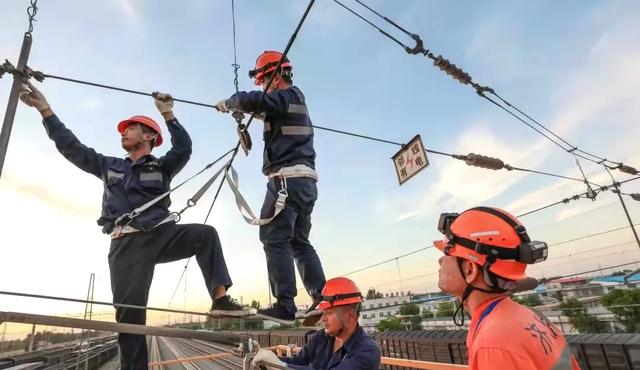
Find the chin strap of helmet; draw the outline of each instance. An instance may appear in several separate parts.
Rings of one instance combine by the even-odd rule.
[[[340,335],[344,332],[345,328],[345,325],[343,315],[344,311],[341,310],[343,310],[345,306],[344,306],[340,308],[341,311],[339,315],[337,315],[338,320],[340,324],[340,328],[336,336]],[[359,315],[361,308],[361,303],[359,303],[351,305],[351,307],[356,316],[360,316]],[[352,295],[354,294],[350,294],[348,295]]]
[[[465,301],[466,301],[474,290],[481,291],[487,293],[503,293],[507,291],[499,287],[499,284],[496,276],[488,271],[488,268],[482,267],[483,275],[486,283],[491,288],[489,289],[480,288],[468,283],[459,302],[458,306],[454,312],[453,319],[454,324],[458,326],[463,326],[465,317],[463,309]],[[456,257],[458,268],[462,278],[466,281],[462,266],[464,259]]]

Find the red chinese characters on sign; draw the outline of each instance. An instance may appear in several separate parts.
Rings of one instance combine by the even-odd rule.
[[[400,185],[401,185],[420,171],[429,165],[429,164],[420,135],[417,135],[397,153],[392,157]]]

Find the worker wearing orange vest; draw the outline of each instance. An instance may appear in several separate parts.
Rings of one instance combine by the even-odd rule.
[[[464,315],[461,311],[462,306],[471,315],[471,321],[467,341],[470,369],[506,369],[567,370],[580,369],[561,331],[557,328],[542,314],[513,301],[509,295],[515,292],[534,289],[537,284],[535,279],[527,277],[525,270],[527,265],[544,261],[549,253],[545,242],[531,241],[524,226],[512,215],[500,209],[485,207],[475,207],[460,214],[446,213],[441,215],[438,228],[445,236],[443,240],[434,242],[434,246],[443,252],[444,256],[440,258],[439,287],[459,299],[461,304],[454,314],[454,322],[458,325],[464,325]]]

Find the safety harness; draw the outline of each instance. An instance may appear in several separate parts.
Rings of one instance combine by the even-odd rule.
[[[152,227],[146,230],[140,230],[130,225],[134,219],[157,203],[188,182],[217,163],[234,150],[231,149],[214,161],[210,163],[197,173],[178,185],[163,193],[131,211],[120,216],[114,222],[115,226],[110,235],[113,240],[127,234],[142,231],[149,231],[163,224],[170,222],[178,222],[183,212],[196,205],[199,200],[205,193],[220,175],[225,168],[229,166],[230,162],[219,168],[217,172],[188,200],[186,206],[178,212],[171,212],[168,216]]]
[[[246,222],[252,225],[262,226],[267,224],[277,217],[280,212],[285,208],[288,195],[287,186],[287,178],[303,177],[315,179],[317,182],[318,178],[316,171],[305,165],[294,165],[296,166],[284,167],[279,170],[269,174],[268,178],[279,178],[281,186],[274,206],[274,213],[271,217],[262,219],[257,217],[250,207],[246,200],[240,192],[237,171],[230,165],[224,176],[235,196],[237,207]]]

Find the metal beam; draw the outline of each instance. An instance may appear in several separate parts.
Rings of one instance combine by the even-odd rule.
[[[77,328],[133,334],[192,339],[198,339],[222,343],[236,344],[244,341],[249,338],[243,335],[230,333],[226,332],[222,333],[211,331],[201,331],[182,329],[160,327],[101,321],[70,318],[14,312],[0,312],[0,322],[8,322],[63,327]]]
[[[469,369],[467,365],[452,364],[435,362],[405,359],[401,358],[387,357],[381,357],[381,364],[384,365],[396,366],[408,368],[431,370],[456,370]],[[266,349],[275,349],[278,356],[284,356],[289,349],[293,353],[297,353],[302,349],[299,347],[290,348],[286,345],[278,345]]]
[[[13,78],[13,83],[4,117],[2,128],[0,132],[0,178],[1,176],[10,136],[18,103],[19,94],[22,82],[22,77],[19,73],[14,73]],[[18,61],[17,68],[19,71],[23,71],[26,67],[33,39],[29,33],[25,33]]]

